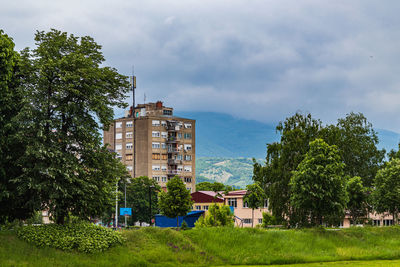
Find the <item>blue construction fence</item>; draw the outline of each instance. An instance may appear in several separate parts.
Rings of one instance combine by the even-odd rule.
[[[194,223],[199,219],[199,217],[203,215],[205,211],[192,211],[187,214],[187,215],[178,217],[179,223],[179,228],[184,220],[187,223],[188,227],[194,227]],[[170,218],[163,215],[158,214],[156,215],[155,216],[155,226],[160,227],[175,227],[177,226],[177,222],[176,217],[174,218]]]

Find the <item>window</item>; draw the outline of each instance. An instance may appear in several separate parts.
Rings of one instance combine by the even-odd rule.
[[[132,171],[133,169],[133,167],[132,166],[128,166],[126,167],[128,171]]]
[[[192,160],[192,156],[190,155],[185,155],[185,161],[191,161]]]
[[[192,148],[193,147],[189,144],[184,144],[184,148],[186,151],[190,151]]]
[[[248,208],[248,202],[247,201],[243,201],[243,208]]]
[[[162,160],[167,160],[167,154],[162,154]]]
[[[159,149],[160,147],[160,143],[154,142],[152,144],[152,148],[155,149]]]
[[[177,170],[178,172],[182,172],[183,171],[183,167],[184,166],[181,165],[177,166]]]
[[[126,138],[133,138],[133,133],[131,132],[126,132]]]
[[[133,127],[133,121],[127,121],[126,123],[126,127],[129,128]]]
[[[153,178],[152,176],[153,180],[159,182],[160,181],[160,177],[158,176],[153,176]]]
[[[182,139],[182,133],[178,133],[177,136],[178,139]]]
[[[186,128],[192,128],[192,127],[191,123],[185,123],[184,126]]]
[[[122,139],[122,133],[116,133],[116,139]]]
[[[152,120],[152,126],[160,126],[160,121],[158,120]]]
[[[158,165],[152,165],[152,170],[155,171],[160,171],[160,166]]]
[[[160,137],[160,132],[158,131],[152,131],[152,137]]]
[[[166,132],[161,132],[161,137],[163,138],[167,138],[168,137],[168,133]]]
[[[196,210],[201,210],[201,205],[197,205],[195,206]]]
[[[162,171],[167,171],[167,166],[166,165],[162,165],[161,168]]]
[[[166,149],[166,143],[161,143],[162,149]]]
[[[258,220],[258,224],[262,224],[262,218],[259,218]]]
[[[116,150],[122,150],[122,144],[116,144]]]
[[[383,225],[385,226],[389,226],[393,225],[393,220],[391,220],[385,219],[387,220],[383,220]]]
[[[205,210],[208,210],[210,208],[208,207],[210,206],[207,205],[203,206],[204,211]]]
[[[168,110],[164,109],[163,111],[163,115],[170,116],[172,116],[172,110]]]
[[[233,206],[231,207],[237,208],[237,198],[228,198],[228,206]]]
[[[187,172],[191,172],[192,170],[192,166],[184,166],[184,171]]]
[[[245,218],[244,221],[245,224],[251,224],[252,223],[252,219],[248,218]]]
[[[131,143],[126,143],[126,149],[132,149],[133,148],[133,144]]]
[[[162,176],[162,178],[161,176],[162,182],[166,182],[167,181],[167,177],[166,176]]]
[[[189,183],[193,182],[192,181],[191,177],[184,177],[184,182]]]
[[[133,155],[131,154],[126,154],[126,155],[125,159],[128,160],[133,160]]]
[[[116,128],[122,128],[122,122],[116,122]]]
[[[184,133],[184,139],[192,139],[192,134],[190,133]]]
[[[166,121],[161,121],[161,126],[166,126],[167,125]]]
[[[160,158],[160,154],[156,153],[152,153],[152,159],[155,160],[159,160]]]
[[[176,157],[176,160],[182,160],[183,158],[184,157],[180,154],[179,153]]]

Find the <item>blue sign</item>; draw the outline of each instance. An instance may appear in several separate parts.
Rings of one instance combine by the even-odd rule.
[[[132,214],[132,209],[130,208],[120,208],[120,215],[125,216],[123,215],[127,215],[131,216]]]

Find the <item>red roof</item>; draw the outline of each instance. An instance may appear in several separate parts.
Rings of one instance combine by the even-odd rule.
[[[191,194],[192,198],[192,200],[196,203],[210,203],[215,202],[220,203],[224,202],[223,198],[223,194],[221,190],[221,192],[207,191],[198,191]],[[221,196],[217,196],[218,193],[222,195]]]

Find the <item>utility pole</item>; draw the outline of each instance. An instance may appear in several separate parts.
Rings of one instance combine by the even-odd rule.
[[[125,183],[124,191],[125,197],[125,209],[127,207],[126,196],[126,180]],[[127,227],[127,216],[125,213],[124,217],[125,221],[125,227]]]
[[[118,227],[118,182],[117,180],[116,187],[116,203],[115,218],[115,226],[117,230]]]

